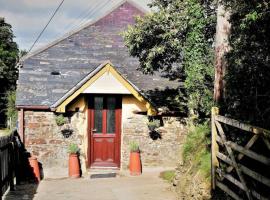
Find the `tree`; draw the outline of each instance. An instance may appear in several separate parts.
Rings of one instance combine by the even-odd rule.
[[[166,78],[183,80],[187,101],[190,116],[204,116],[209,115],[210,108],[213,102],[213,80],[214,74],[213,61],[214,55],[212,46],[215,30],[215,5],[210,1],[188,0],[155,0],[149,6],[157,10],[147,15],[142,18],[138,17],[134,26],[130,27],[124,34],[125,43],[128,48],[131,55],[138,58],[140,62],[139,70],[145,73],[154,73],[159,70]]]
[[[11,27],[11,25],[5,22],[4,18],[0,18],[0,84],[1,82],[0,93],[1,96],[0,101],[0,124],[4,124],[5,122],[5,113],[7,100],[6,97],[6,93],[10,90],[15,90],[16,86],[16,82],[18,75],[18,71],[16,67],[16,63],[18,58],[18,54],[19,52],[17,44],[13,41],[14,37]]]
[[[16,42],[13,41],[14,36],[11,27],[12,29],[11,25],[6,23],[4,19],[5,18],[0,18],[0,79],[1,83],[3,83],[1,86],[2,90],[13,89],[15,88],[18,72],[16,65],[17,60],[19,51]]]
[[[231,27],[229,22],[230,14],[229,9],[226,10],[223,5],[221,1],[218,1],[217,12],[217,24],[216,28],[215,47],[215,71],[214,92],[214,100],[217,104],[221,104],[224,102],[225,94],[225,82],[224,78],[227,70],[227,65],[225,57],[226,53],[228,53],[229,49],[230,49],[228,40],[230,32],[230,27]]]
[[[227,71],[225,78],[226,83],[225,88],[226,94],[224,108],[223,108],[231,117],[251,123],[255,125],[264,127],[270,129],[270,92],[269,88],[270,82],[270,25],[270,2],[262,0],[250,1],[241,0],[237,1],[229,0],[224,0],[223,2],[227,10],[231,10],[231,15],[230,19],[231,27],[231,33],[229,39],[229,43],[231,47],[230,52],[226,55]]]

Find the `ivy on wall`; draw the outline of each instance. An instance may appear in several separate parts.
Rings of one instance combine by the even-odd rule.
[[[147,15],[143,18],[138,17],[135,25],[130,27],[124,34],[125,43],[128,48],[131,55],[138,58],[140,62],[139,70],[145,73],[155,73],[155,71],[161,72],[164,76],[174,80],[178,80],[183,83],[185,91],[184,93],[179,92],[178,101],[182,103],[180,106],[187,107],[190,116],[201,117],[209,116],[209,112],[213,102],[213,78],[214,74],[213,57],[214,59],[213,45],[215,30],[215,4],[211,1],[187,0],[155,0],[150,5],[155,11]]]

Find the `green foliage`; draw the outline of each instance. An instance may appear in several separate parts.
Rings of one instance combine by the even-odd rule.
[[[152,120],[147,122],[148,128],[152,131],[159,127],[160,127],[160,120],[154,119]]]
[[[184,162],[190,161],[192,163],[193,167],[195,170],[199,170],[206,178],[210,178],[210,176],[211,160],[210,162],[211,157],[209,145],[210,145],[210,129],[208,124],[200,124],[195,127],[193,126],[190,127],[189,132],[187,136],[186,142],[184,143],[183,152]]]
[[[18,54],[19,52],[17,44],[13,41],[14,36],[12,31],[11,29],[11,25],[6,23],[4,19],[5,18],[0,17],[0,81],[1,85],[0,90],[1,97],[0,98],[0,124],[4,124],[6,120],[6,115],[5,115],[7,107],[6,104],[8,103],[7,101],[7,97],[6,99],[4,94],[5,94],[10,90],[15,90],[17,77],[18,77],[18,71],[16,67],[16,63],[18,58]]]
[[[8,129],[0,129],[0,137],[7,136],[12,134],[12,131]]]
[[[172,182],[175,176],[175,171],[173,170],[166,170],[168,171],[164,171],[160,173],[160,178],[161,178],[169,182]]]
[[[67,123],[67,118],[62,115],[64,114],[59,114],[61,115],[56,116],[55,120],[57,125],[60,126],[65,125],[63,124]]]
[[[22,58],[23,56],[27,56],[25,55],[29,52],[26,50],[20,50],[19,54],[19,58]]]
[[[16,63],[18,58],[18,54],[19,52],[17,44],[13,41],[14,36],[12,31],[11,29],[11,25],[7,24],[4,19],[0,17],[0,82],[4,84],[2,85],[1,86],[1,90],[6,89],[14,89],[16,83],[18,72],[16,67]]]
[[[16,126],[16,124],[18,116],[18,112],[17,112],[15,104],[16,100],[16,91],[8,91],[6,95],[7,103],[6,115],[7,119],[11,124],[9,124],[9,126],[11,130],[15,128]]]
[[[139,152],[139,144],[137,142],[133,141],[131,141],[129,145],[130,152]]]
[[[270,80],[270,25],[270,2],[261,0],[255,1],[247,1],[241,0],[237,1],[229,0],[225,0],[227,9],[231,10],[231,33],[229,43],[230,41],[231,50],[227,55],[227,59],[228,67],[226,77],[226,95],[225,104],[223,109],[232,117],[259,126],[270,129],[270,92],[269,88]]]
[[[71,143],[68,148],[68,153],[72,154],[76,154],[79,153],[79,149],[80,150],[77,144],[73,143]]]
[[[143,18],[138,17],[134,26],[129,28],[124,34],[125,43],[128,48],[131,55],[138,58],[140,62],[139,70],[143,72],[152,74],[156,71],[160,71],[164,76],[173,79],[178,79],[184,82],[185,93],[179,93],[179,97],[185,96],[190,115],[202,116],[209,115],[210,107],[212,106],[213,82],[214,71],[213,62],[213,49],[212,45],[215,31],[215,17],[214,6],[211,1],[207,1],[203,2],[198,0],[173,0],[175,1],[154,0],[151,6],[157,8],[155,12],[147,15]]]

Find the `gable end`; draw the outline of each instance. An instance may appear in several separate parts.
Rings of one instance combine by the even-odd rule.
[[[65,113],[66,112],[66,108],[71,102],[88,88],[107,72],[112,74],[117,81],[121,84],[139,101],[145,104],[145,105],[147,109],[147,114],[150,115],[156,115],[157,113],[156,109],[154,107],[150,101],[140,92],[138,88],[121,76],[121,74],[114,68],[112,64],[108,62],[101,65],[93,72],[88,75],[73,88],[68,92],[58,101],[52,106],[52,110],[54,110],[57,112],[61,113]]]

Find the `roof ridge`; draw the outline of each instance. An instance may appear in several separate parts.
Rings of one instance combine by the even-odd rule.
[[[70,31],[65,34],[59,38],[38,49],[27,55],[22,57],[19,61],[19,63],[31,57],[43,52],[44,51],[66,39],[70,37],[88,27],[94,24],[111,13],[122,5],[127,2],[131,4],[138,9],[144,13],[145,13],[148,11],[138,4],[138,3],[133,0],[123,0],[121,1],[106,12],[102,15],[96,19],[87,23],[76,29]]]

